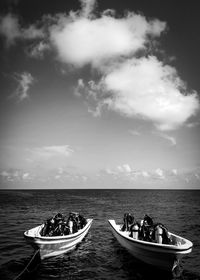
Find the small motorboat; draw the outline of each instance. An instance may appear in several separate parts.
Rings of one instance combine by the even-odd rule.
[[[41,230],[44,226],[44,224],[41,225],[33,228],[24,232],[24,236],[28,244],[32,245],[33,248],[40,251],[40,256],[41,260],[45,258],[56,256],[67,252],[70,251],[75,248],[77,244],[81,242],[88,232],[91,226],[93,219],[87,219],[87,223],[86,224],[83,228],[78,230],[78,232],[72,234],[59,236],[41,236],[40,231],[41,233]]]
[[[170,244],[162,244],[135,239],[129,236],[130,232],[121,230],[121,225],[116,224],[115,220],[109,220],[109,223],[112,229],[113,234],[120,244],[124,247],[136,258],[143,262],[154,266],[160,269],[169,271],[173,271],[178,264],[180,259],[185,255],[191,252],[193,246],[192,242],[184,238],[169,232],[169,236],[171,241]]]

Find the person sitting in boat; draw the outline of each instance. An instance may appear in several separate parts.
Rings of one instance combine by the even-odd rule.
[[[69,235],[70,233],[69,225],[68,227],[66,220],[63,224],[63,231],[64,235]]]
[[[73,218],[75,222],[76,227],[78,228],[76,229],[74,229],[78,231],[80,228],[80,217],[79,213],[73,212],[72,211]]]
[[[62,236],[63,235],[62,228],[62,221],[61,220],[58,222],[57,223],[56,227],[55,227],[53,232],[53,236]]]
[[[65,219],[64,218],[63,214],[59,213],[58,213],[54,216],[55,222],[59,223],[58,222],[60,221]]]
[[[41,236],[52,236],[55,228],[55,221],[53,217],[52,216],[49,220],[48,218],[44,224],[44,226],[41,231],[41,233],[40,231]]]
[[[78,222],[76,217],[74,215],[72,219],[73,221],[73,233],[79,232],[78,231]]]
[[[153,219],[149,216],[146,214],[145,214],[144,218],[143,218],[141,227],[140,232],[140,239],[142,239],[142,240],[150,242],[153,241],[152,235],[154,230],[153,223]]]
[[[87,220],[81,215],[79,213],[79,220],[80,224],[79,225],[81,230],[87,223]]]
[[[125,213],[124,216],[123,221],[123,225],[121,229],[123,231],[130,231],[130,227],[134,222],[134,216],[129,213]]]
[[[68,225],[70,230],[70,234],[75,233],[78,231],[77,220],[75,219],[75,215],[72,211],[69,215],[68,222],[67,220],[67,225]]]
[[[150,216],[149,217],[146,213],[143,220],[144,224],[144,225],[149,226],[153,226],[153,220]]]
[[[71,212],[70,215],[72,217],[73,221],[73,232],[77,232],[78,230],[83,228],[87,223],[87,221],[83,216],[78,213],[74,212]]]
[[[56,236],[61,236],[68,235],[70,232],[68,225],[67,227],[67,222],[63,221],[65,220],[60,220],[58,223],[58,224],[54,231],[53,235]]]

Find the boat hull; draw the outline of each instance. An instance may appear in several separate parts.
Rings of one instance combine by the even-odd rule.
[[[38,248],[40,251],[40,255],[41,259],[43,259],[56,256],[70,251],[74,249],[83,239],[87,234],[91,226],[93,220],[91,219],[87,219],[87,223],[84,228],[80,230],[76,233],[64,236],[48,237],[41,237],[39,233],[42,227],[42,225],[27,231],[23,234],[28,244],[30,244],[33,248],[37,250]]]
[[[120,226],[116,224],[114,220],[109,220],[113,234],[120,244],[125,248],[136,258],[148,264],[159,268],[163,270],[172,271],[178,264],[180,259],[186,254],[190,253],[192,250],[192,243],[188,240],[184,238],[185,244],[184,246],[180,246],[161,244],[150,242],[138,240],[134,240],[133,238],[129,237],[130,232],[124,232],[120,231]],[[173,234],[173,238],[177,237],[181,240],[184,239],[180,237]]]

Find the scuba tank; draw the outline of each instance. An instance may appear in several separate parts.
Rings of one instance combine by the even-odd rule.
[[[73,221],[71,219],[68,221],[68,225],[70,233],[71,235],[73,232]]]
[[[136,224],[134,224],[133,226],[132,233],[133,231],[132,235],[133,239],[138,239],[139,231],[139,226]]]
[[[162,238],[163,234],[163,230],[161,226],[159,225],[157,225],[155,229],[155,239],[156,243],[162,244],[163,242],[163,236]]]
[[[134,239],[138,240],[139,238],[139,227],[138,223],[134,223],[130,228],[131,233],[130,236],[131,237]]]

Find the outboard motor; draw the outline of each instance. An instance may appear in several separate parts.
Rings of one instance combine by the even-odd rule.
[[[155,229],[155,239],[156,243],[162,244],[163,242],[163,236],[162,238],[163,234],[163,230],[161,226],[159,225],[157,225]]]

